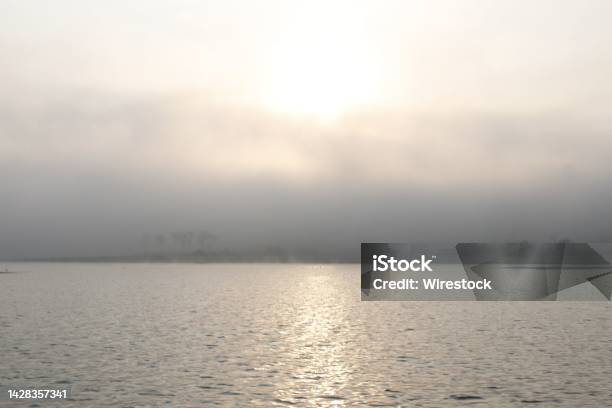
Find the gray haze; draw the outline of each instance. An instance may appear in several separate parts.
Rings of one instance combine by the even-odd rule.
[[[612,87],[607,77],[612,70],[610,2],[501,2],[495,7],[484,7],[490,2],[473,2],[464,9],[453,9],[447,1],[413,11],[391,1],[383,10],[374,2],[358,2],[368,21],[365,34],[335,36],[345,27],[359,27],[360,18],[347,3],[338,2],[332,12],[321,3],[309,10],[313,16],[327,16],[325,36],[362,49],[337,61],[339,67],[377,52],[380,64],[336,89],[325,75],[310,78],[313,84],[324,83],[319,95],[298,87],[273,100],[292,107],[290,113],[269,102],[264,91],[286,85],[269,83],[285,54],[272,46],[295,17],[281,3],[267,2],[264,8],[278,11],[278,26],[268,24],[269,13],[249,14],[247,5],[237,1],[233,10],[211,1],[205,10],[187,1],[172,9],[157,2],[142,2],[142,9],[123,9],[113,2],[94,13],[77,2],[62,1],[45,13],[37,2],[6,2],[0,18],[0,90],[0,258],[124,255],[147,251],[145,240],[182,231],[213,233],[215,249],[257,249],[277,246],[289,250],[352,255],[363,241],[563,240],[612,240],[612,122]],[[394,16],[403,14],[416,23],[406,29]],[[294,35],[303,43],[312,37],[308,27]],[[368,93],[353,94],[346,91],[368,82]],[[292,83],[316,70],[309,64]],[[317,64],[316,41],[307,60]],[[191,20],[192,14],[206,17],[201,26]],[[358,35],[374,40],[368,49]],[[385,80],[370,82],[375,72]]]

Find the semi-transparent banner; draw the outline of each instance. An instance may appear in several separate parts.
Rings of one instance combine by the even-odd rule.
[[[467,242],[450,244],[362,243],[361,248],[361,300],[418,300],[447,301],[456,300],[517,301],[546,301],[559,300],[582,301],[609,301],[612,293],[612,243],[561,242],[553,243],[482,243]]]

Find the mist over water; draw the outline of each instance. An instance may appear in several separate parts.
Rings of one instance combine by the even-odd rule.
[[[2,192],[0,254],[3,259],[72,256],[101,256],[139,254],[152,250],[144,244],[145,238],[165,234],[167,242],[175,232],[209,233],[215,235],[214,250],[257,250],[276,246],[295,254],[318,252],[344,258],[354,254],[360,242],[559,240],[605,241],[611,239],[607,213],[612,204],[612,197],[607,186],[610,174],[607,126],[596,117],[574,120],[558,115],[540,118],[508,117],[422,117],[387,115],[349,119],[331,128],[313,124],[291,124],[267,114],[233,114],[223,111],[196,116],[193,107],[173,116],[164,108],[151,118],[134,113],[151,107],[122,108],[127,112],[98,107],[88,114],[74,106],[69,121],[43,110],[9,118],[2,122]],[[177,252],[199,249],[169,247],[160,250]]]
[[[612,325],[609,302],[360,302],[360,242],[409,243],[415,251],[445,243],[439,268],[448,268],[458,242],[584,242],[612,243],[612,93],[611,0],[468,1],[279,0],[73,1],[1,0],[0,9],[0,391],[10,385],[73,387],[70,401],[27,401],[30,407],[240,406],[369,407],[523,406],[604,407],[612,402]],[[529,294],[553,287],[531,274],[534,269],[560,279],[560,265],[529,267],[517,255],[517,269],[479,263],[477,272],[503,275],[503,283]],[[608,263],[598,261],[595,276],[583,264],[571,265],[584,279],[609,277]],[[561,271],[571,284],[578,282],[569,267]],[[0,408],[16,405],[0,396]],[[471,271],[455,265],[460,278]]]

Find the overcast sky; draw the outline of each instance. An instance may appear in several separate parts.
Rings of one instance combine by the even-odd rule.
[[[143,251],[143,236],[180,231],[208,231],[218,236],[217,247],[250,248],[279,245],[293,250],[320,249],[349,252],[363,241],[452,241],[538,239],[612,240],[612,81],[612,1],[256,1],[55,1],[1,0],[0,13],[0,258],[122,254]]]

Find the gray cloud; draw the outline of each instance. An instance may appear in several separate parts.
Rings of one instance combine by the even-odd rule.
[[[96,93],[83,93],[41,98],[35,103],[4,102],[0,107],[0,187],[3,195],[0,210],[0,257],[27,257],[124,254],[142,251],[141,235],[182,230],[207,230],[219,235],[218,247],[249,248],[279,245],[295,251],[314,250],[345,254],[354,252],[361,241],[419,241],[539,239],[569,238],[591,240],[611,239],[608,215],[612,200],[608,185],[610,178],[610,126],[603,115],[560,112],[525,114],[456,113],[452,115],[418,114],[399,111],[356,112],[330,124],[287,118],[255,110],[222,107],[200,96],[184,95],[132,98]]]

